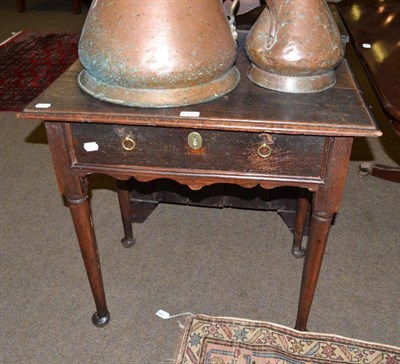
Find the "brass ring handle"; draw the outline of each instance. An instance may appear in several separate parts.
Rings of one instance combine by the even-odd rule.
[[[258,154],[261,158],[265,158],[269,157],[272,153],[272,149],[268,144],[264,143],[258,148]]]
[[[122,146],[126,151],[130,151],[134,149],[136,145],[135,141],[130,137],[128,136],[124,138],[122,142]]]

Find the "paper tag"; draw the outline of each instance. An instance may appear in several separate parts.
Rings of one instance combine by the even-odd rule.
[[[84,143],[84,148],[87,152],[91,152],[99,150],[99,145],[95,142],[86,142],[88,143]]]
[[[200,116],[200,112],[194,111],[182,111],[180,114],[180,116],[191,117],[198,117]]]
[[[161,309],[157,311],[156,314],[159,317],[163,319],[168,319],[170,318],[170,314],[167,312]]]
[[[371,44],[368,43],[364,43],[362,44],[363,48],[367,48],[370,49],[372,47]]]
[[[51,106],[51,104],[49,103],[39,103],[35,105],[35,108],[44,109],[50,108]]]

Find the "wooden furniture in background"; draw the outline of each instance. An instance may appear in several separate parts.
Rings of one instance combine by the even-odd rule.
[[[123,245],[130,247],[134,242],[131,220],[130,195],[127,181],[133,177],[141,183],[166,178],[196,190],[217,183],[236,185],[248,188],[259,186],[266,189],[288,186],[300,188],[313,193],[311,223],[303,270],[296,326],[300,330],[305,330],[333,217],[339,210],[354,136],[380,136],[345,60],[337,71],[337,84],[324,92],[312,94],[291,94],[272,91],[258,87],[247,79],[246,72],[249,64],[244,51],[245,32],[240,32],[237,64],[242,76],[239,86],[231,93],[217,100],[187,107],[160,109],[145,109],[124,107],[99,101],[82,92],[77,85],[77,77],[82,68],[78,61],[20,114],[20,118],[44,120],[60,192],[65,196],[70,208],[96,307],[92,320],[95,325],[104,326],[109,318],[88,197],[88,175],[95,173],[107,174],[118,180],[118,192],[124,229]],[[302,201],[295,235],[301,237],[307,203]],[[202,138],[201,149],[192,149],[189,142],[198,133]],[[43,109],[43,104],[51,106]]]
[[[81,12],[81,1],[83,0],[73,0],[73,4],[74,14],[80,14]],[[21,13],[25,11],[25,0],[16,0],[17,6],[17,10],[20,14]]]
[[[379,1],[375,0],[344,0],[336,5],[348,30],[352,44],[358,55],[374,88],[377,96],[390,121],[396,135],[400,138],[400,15],[400,2],[396,0]],[[396,182],[400,182],[400,167],[391,167],[364,161],[359,168],[363,174],[370,174],[377,177]]]

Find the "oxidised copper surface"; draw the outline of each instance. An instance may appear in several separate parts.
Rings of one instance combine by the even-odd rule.
[[[299,93],[321,91],[334,85],[336,80],[334,70],[343,58],[344,50],[339,31],[325,0],[267,0],[267,7],[249,32],[246,43],[246,51],[252,62],[248,72],[248,77],[255,83],[263,87],[279,91]]]
[[[236,57],[236,45],[220,0],[157,0],[94,0],[87,17],[82,33],[79,45],[79,57],[85,69],[78,78],[80,87],[89,94],[102,100],[129,106],[152,107],[167,107],[193,104],[218,98],[234,89],[238,84],[240,76],[234,64]]]

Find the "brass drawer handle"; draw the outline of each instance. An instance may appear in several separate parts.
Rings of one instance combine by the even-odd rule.
[[[135,141],[130,137],[128,136],[124,138],[122,142],[122,147],[127,151],[132,151],[135,147],[136,145]]]
[[[265,158],[269,157],[272,153],[272,149],[267,143],[263,143],[258,149],[258,154],[261,158]]]

